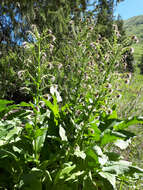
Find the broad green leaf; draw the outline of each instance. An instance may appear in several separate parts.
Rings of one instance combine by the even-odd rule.
[[[98,156],[98,160],[99,162],[102,166],[106,164],[108,160],[108,155],[107,157],[104,153],[102,156]]]
[[[111,134],[111,132],[109,133],[103,133],[101,139],[101,145],[105,145],[112,142],[116,142],[114,141],[117,140],[119,137],[116,136]]]
[[[55,119],[60,117],[59,112],[59,108],[57,104],[57,102],[55,96],[53,96],[54,104],[53,104],[49,101],[43,98],[42,99],[45,103],[47,107],[51,110],[56,118]]]
[[[117,119],[118,118],[116,110],[114,110],[110,116],[109,115],[108,119]]]
[[[7,139],[5,140],[9,140],[16,135],[17,135],[22,131],[22,127],[13,127],[15,128],[11,129],[5,138]]]
[[[37,134],[36,135],[36,144],[37,152],[40,152],[41,148],[45,145],[44,144],[46,138],[47,130],[45,129],[38,129],[41,131]],[[38,136],[37,137],[37,135],[38,135]]]
[[[137,117],[135,115],[135,117],[127,119],[127,120],[121,122],[116,125],[115,124],[113,128],[116,130],[122,130],[129,127],[129,126],[137,124],[143,124],[143,118]]]
[[[31,107],[31,104],[25,102],[21,102],[19,105],[19,106],[24,107]]]
[[[105,153],[108,157],[110,161],[119,161],[120,157],[120,154],[115,152],[105,152]]]
[[[99,175],[108,181],[110,181],[108,182],[112,185],[111,189],[112,188],[111,190],[113,189],[114,190],[118,189],[116,187],[116,175],[106,172],[99,172]]]
[[[93,147],[93,150],[98,154],[96,155],[102,156],[103,154],[103,153],[100,147],[96,145]]]
[[[116,145],[116,146],[123,150],[127,148],[131,142],[131,140],[130,139],[125,141],[120,139],[117,139],[117,141],[113,143]]]
[[[54,96],[56,96],[57,102],[61,102],[62,100],[62,99],[59,92],[58,93],[57,86],[51,86],[50,89],[50,93]]]
[[[12,147],[15,152],[21,153],[23,151],[20,149],[15,146]]]
[[[78,179],[79,176],[84,174],[84,171],[79,171],[77,172],[76,172],[70,175],[70,177],[68,177],[65,181],[75,180]]]
[[[89,148],[86,152],[86,157],[87,161],[91,161],[88,159],[91,158],[94,160],[94,165],[96,165],[96,163],[100,163],[98,161],[98,157],[94,150],[90,149]]]
[[[74,153],[74,155],[83,159],[87,158],[86,157],[86,153],[85,155],[84,151],[80,151],[80,147],[78,146],[77,145]]]
[[[0,152],[0,157],[1,159],[7,157],[13,158],[13,159],[17,161],[18,160],[17,156],[13,153],[7,150],[3,149],[1,149]]]
[[[55,178],[54,183],[55,185],[57,183],[59,179],[65,179],[63,178],[68,177],[71,171],[76,168],[76,167],[75,163],[73,166],[71,162],[68,163],[65,163],[63,167],[65,168],[61,169],[60,169]]]
[[[42,99],[45,103],[47,107],[51,110],[53,110],[53,104],[49,101],[43,98]]]
[[[111,163],[107,166],[102,168],[102,171],[108,172],[118,175],[123,175],[124,173],[129,171],[130,170],[130,166],[132,166],[132,163],[124,160],[119,160],[121,161],[117,161],[113,162],[115,161],[109,162]]]
[[[100,147],[96,145],[93,147],[93,150],[97,153],[98,157],[98,161],[101,165],[105,165],[108,160],[108,157],[104,154],[103,153]]]
[[[130,166],[129,175],[132,175],[136,173],[140,173],[143,174],[143,169],[136,166]]]
[[[68,141],[66,134],[66,132],[64,128],[60,125],[59,128],[59,134],[63,142],[64,141]]]

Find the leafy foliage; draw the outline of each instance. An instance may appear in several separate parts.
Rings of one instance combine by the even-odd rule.
[[[51,189],[55,190],[62,189],[91,189],[110,189],[117,190],[116,181],[125,176],[135,179],[134,174],[138,175],[143,173],[142,169],[133,166],[132,163],[123,160],[119,154],[109,148],[113,143],[122,149],[126,148],[130,139],[134,134],[127,131],[128,126],[138,123],[143,124],[143,118],[134,117],[123,120],[118,118],[116,111],[116,106],[110,101],[113,95],[111,91],[112,83],[119,76],[116,70],[119,65],[125,50],[118,42],[118,37],[115,30],[112,44],[107,39],[103,38],[93,41],[94,34],[91,29],[87,34],[87,29],[89,26],[86,20],[81,23],[82,26],[78,28],[72,22],[72,38],[62,50],[55,50],[53,46],[54,55],[49,49],[51,44],[54,46],[53,34],[44,33],[40,35],[36,26],[33,33],[30,34],[35,38],[33,43],[26,42],[24,45],[27,53],[26,62],[29,59],[25,72],[29,82],[24,84],[31,92],[33,99],[31,102],[22,102],[18,104],[14,104],[10,101],[0,101],[1,124],[0,141],[0,169],[1,173],[0,182],[0,187],[7,189],[38,189]],[[51,67],[45,77],[46,65],[50,62]],[[43,55],[47,55],[46,59],[43,59]],[[52,36],[52,40],[48,39]],[[51,79],[54,75],[55,79]]]

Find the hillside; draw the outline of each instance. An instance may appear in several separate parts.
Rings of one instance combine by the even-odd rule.
[[[142,53],[143,55],[143,15],[138,15],[140,16],[137,16],[130,18],[129,19],[124,21],[124,27],[128,36],[132,35],[136,35],[138,37],[139,41],[139,43],[135,45],[134,44],[135,52],[135,57],[138,62],[139,62],[141,55]]]

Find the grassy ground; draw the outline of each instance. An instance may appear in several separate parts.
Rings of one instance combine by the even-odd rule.
[[[123,82],[122,82],[121,86],[122,92],[123,97],[119,100],[118,101],[118,113],[120,117],[122,117],[126,118],[132,116],[143,116],[143,75],[140,75],[140,73],[139,68],[136,68],[136,70],[134,74],[133,74],[129,84],[128,85]],[[132,139],[132,142],[128,148],[122,153],[125,159],[130,161],[134,164],[140,166],[142,169],[143,167],[143,126],[139,125],[137,126],[133,126],[129,128],[130,131],[135,132],[136,135],[137,136]],[[143,178],[140,178],[135,184],[134,182],[130,188],[129,186],[124,184],[121,189],[124,190],[139,190],[143,189]]]

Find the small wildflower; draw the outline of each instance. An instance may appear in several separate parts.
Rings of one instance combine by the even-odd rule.
[[[45,55],[47,54],[43,53],[42,58],[43,61],[45,61],[47,56]]]
[[[133,40],[137,43],[139,42],[138,38],[134,35],[130,38]]]
[[[89,132],[93,134],[94,134],[94,129],[90,128],[88,128]]]
[[[70,24],[72,25],[74,23],[72,19],[69,23]]]
[[[17,73],[19,78],[22,79],[23,79],[25,72],[25,70],[22,70]]]
[[[123,65],[125,70],[127,67],[127,63],[124,63]]]
[[[125,84],[129,84],[130,80],[126,79],[128,80],[125,80]]]
[[[47,32],[49,33],[47,34],[52,34],[52,32],[49,28]]]
[[[81,42],[78,42],[78,46],[81,46],[82,45]]]
[[[54,76],[52,76],[51,80],[53,83],[56,79],[56,77]]]
[[[89,107],[88,105],[88,109],[91,109],[92,108],[91,104]]]
[[[112,85],[109,83],[107,83],[106,86],[106,88],[112,88]]]
[[[109,93],[112,93],[113,91],[113,89],[109,89]]]
[[[95,48],[95,46],[94,42],[91,42],[90,45],[91,47]]]
[[[120,99],[121,98],[121,94],[117,94],[116,98]]]
[[[113,29],[116,31],[118,31],[118,26],[114,24],[113,25]]]
[[[131,73],[127,73],[127,78],[130,79],[131,79],[131,75],[132,77]]]
[[[51,43],[50,45],[50,49],[49,47],[50,51],[51,54],[52,52],[54,47]]]
[[[52,40],[53,42],[57,39],[56,38],[53,34],[52,37],[53,38]]]
[[[102,38],[100,34],[98,36],[98,40],[101,40]]]
[[[80,115],[81,113],[80,109],[79,111],[78,109],[76,112],[77,115]]]
[[[93,31],[93,27],[89,27],[89,30],[92,31]]]
[[[119,31],[115,31],[115,33],[118,38],[121,37],[121,33],[120,35]]]
[[[86,20],[89,24],[90,20],[88,17]]]
[[[62,64],[58,64],[58,69],[60,70],[61,69],[63,65]]]
[[[97,116],[96,115],[95,120],[99,120],[100,118],[101,117]]]
[[[95,96],[97,99],[99,97],[99,93],[96,93]]]
[[[130,49],[130,53],[134,53],[134,48],[132,46]]]
[[[107,114],[110,114],[108,115],[112,114],[113,111],[109,108],[107,111]]]

